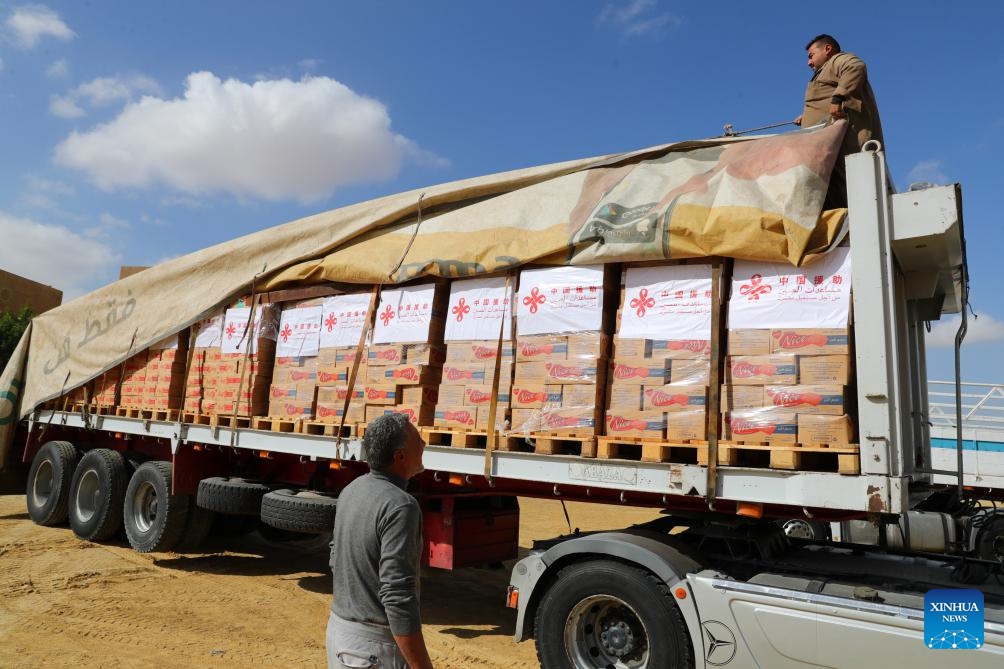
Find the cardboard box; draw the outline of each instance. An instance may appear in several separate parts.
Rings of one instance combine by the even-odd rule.
[[[686,340],[650,340],[648,348],[648,355],[653,358],[670,359],[710,359],[711,349],[711,341],[704,339],[690,339]]]
[[[451,406],[437,406],[434,411],[433,422],[436,427],[460,429],[463,430],[472,430],[476,429],[477,416],[477,407]]]
[[[315,415],[315,419],[319,422],[338,424],[342,422],[343,408],[343,402],[339,401],[333,405],[323,405],[319,403],[316,406]],[[351,424],[366,421],[365,405],[361,404],[351,404],[345,414],[345,424]]]
[[[499,349],[497,340],[490,340],[488,341],[473,341],[467,343],[468,347],[466,360],[469,362],[480,362],[491,363],[497,358],[500,351],[503,362],[513,362],[515,358],[515,347],[512,341],[503,341],[501,351]]]
[[[347,385],[335,385],[331,386],[316,386],[315,402],[319,405],[330,406],[339,406],[343,405],[349,390]],[[352,392],[353,402],[357,404],[362,404],[365,400],[365,391],[363,386],[356,386]]]
[[[639,358],[629,359],[617,358],[610,365],[610,380],[612,385],[622,384],[635,385],[664,385],[669,382],[671,377],[670,366],[664,361],[653,361],[649,359]]]
[[[272,385],[289,386],[299,383],[310,382],[315,383],[319,382],[317,369],[290,367],[276,367],[271,376],[271,381]],[[228,375],[221,378],[221,383],[230,383],[232,379],[240,380],[240,373]]]
[[[598,332],[578,332],[566,335],[567,341],[567,356],[568,360],[593,359],[607,359],[609,355],[609,336]]]
[[[377,366],[395,366],[405,364],[405,344],[397,343],[391,344],[376,344],[370,345],[367,351],[367,364],[372,367]]]
[[[438,386],[438,399],[435,405],[458,406],[462,406],[466,389],[466,385],[459,385],[446,384]]]
[[[643,390],[648,387],[640,384],[624,383],[611,383],[607,389],[607,407],[611,409],[620,410],[641,410],[642,404],[642,396]]]
[[[440,344],[418,343],[404,345],[404,363],[411,365],[420,364],[434,366],[440,366],[445,362],[446,356],[446,347]]]
[[[615,337],[614,340],[612,356],[616,359],[621,358],[641,358],[648,357],[650,340],[644,339],[629,338],[627,339]]]
[[[844,414],[846,410],[845,386],[817,385],[794,385],[786,386],[771,385],[764,387],[764,406],[781,408],[801,414],[816,414],[837,415]]]
[[[385,406],[375,406],[367,408],[367,416],[372,415],[374,418],[367,418],[367,422],[380,415],[391,413],[399,413],[407,416],[410,422],[417,427],[422,426],[433,426],[434,407],[426,404],[401,404],[403,405]]]
[[[441,382],[443,386],[450,385],[465,385],[482,383],[486,383],[494,373],[494,367],[491,372],[486,374],[486,365],[483,363],[464,363],[460,364],[450,363],[445,363],[442,369],[442,378]]]
[[[348,382],[350,368],[340,365],[322,365],[318,367],[316,374],[316,384],[328,384],[332,385],[345,384]],[[357,378],[360,376],[357,371]]]
[[[799,384],[806,385],[848,385],[850,381],[850,359],[848,355],[824,355],[820,356],[806,355],[797,355]]]
[[[600,407],[604,406],[605,399],[604,394],[604,387],[596,384],[562,384],[562,397],[561,406],[566,407]]]
[[[763,386],[737,385],[730,385],[726,384],[721,386],[720,407],[722,413],[735,410],[758,408],[763,408]]]
[[[493,390],[493,385],[466,385],[464,392],[463,406],[488,406],[491,401]],[[497,404],[504,407],[510,403],[510,392],[508,388],[499,386],[498,391],[498,397]]]
[[[754,356],[769,355],[771,351],[771,329],[729,329],[728,334],[727,353],[731,356]]]
[[[538,432],[542,429],[542,414],[541,409],[526,408],[514,409],[510,411],[510,433],[521,434],[527,434]]]
[[[566,360],[568,356],[568,340],[566,335],[549,334],[521,336],[516,340],[516,362],[536,361],[545,359],[553,361]]]
[[[471,352],[471,346],[472,342],[468,341],[451,341],[446,343],[446,348],[444,360],[444,364],[451,363],[462,364],[470,361],[469,356]]]
[[[366,403],[372,405],[393,405],[399,403],[398,386],[392,384],[370,384],[368,383],[364,385],[364,395]]]
[[[805,445],[815,445],[824,444],[832,446],[845,446],[853,443],[854,433],[854,425],[848,415],[827,415],[799,414],[797,420],[798,427],[797,434],[799,443]]]
[[[707,412],[702,410],[693,410],[689,411],[669,412],[664,414],[666,421],[666,440],[671,441],[705,440],[707,436]]]
[[[489,431],[493,428],[489,423],[489,417],[490,407],[486,406],[478,406],[476,410],[477,415],[476,424],[476,429],[483,431]],[[497,431],[506,431],[509,427],[509,420],[507,416],[506,406],[497,405],[494,428]]]
[[[726,383],[733,385],[794,385],[797,381],[797,364],[795,356],[791,354],[779,354],[764,356],[729,356],[726,372]]]
[[[510,397],[511,407],[524,409],[531,408],[539,409],[548,404],[558,405],[562,404],[562,390],[563,386],[543,383],[533,383],[521,385],[513,385]]]
[[[273,418],[297,420],[310,420],[313,416],[313,407],[312,403],[305,403],[293,401],[274,400],[269,403],[268,415]]]
[[[661,439],[665,436],[666,422],[665,414],[660,411],[622,410],[607,410],[605,417],[605,435],[610,436],[643,437],[655,439]]]
[[[804,355],[848,354],[850,350],[850,338],[848,329],[776,329],[771,331],[771,353],[793,353]]]
[[[710,376],[710,363],[708,359],[695,359],[682,358],[670,360],[670,383],[675,384],[708,385]]]
[[[394,367],[386,367],[380,366],[367,368],[366,383],[392,383],[399,386],[408,385],[432,385],[440,381],[442,371],[440,368],[423,365],[402,365]]]
[[[674,412],[698,409],[707,409],[707,386],[701,385],[679,384],[671,384],[662,386],[646,387],[643,394],[643,404],[642,409],[646,411],[655,411]]]
[[[782,411],[772,408],[764,408],[741,411],[733,411],[725,415],[725,423],[723,432],[725,439],[750,443],[769,443],[792,444],[797,443],[797,422],[796,413],[789,411]]]
[[[546,406],[540,410],[540,431],[559,434],[566,433],[593,433],[600,424],[601,410],[597,407],[558,407]]]
[[[605,370],[605,361],[578,359],[580,360],[568,360],[564,362],[549,362],[543,363],[545,367],[545,379],[553,383],[570,384],[586,384],[595,385],[600,380],[600,365],[604,365],[603,369]]]
[[[435,385],[420,385],[416,386],[403,386],[399,388],[401,404],[416,405],[424,404],[433,405],[439,403],[439,386]]]

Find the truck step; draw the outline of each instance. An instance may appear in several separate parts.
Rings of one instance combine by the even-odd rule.
[[[731,466],[809,471],[833,472],[848,475],[860,475],[860,448],[858,444],[844,445],[810,444],[772,444],[756,442],[730,441],[720,441],[718,445],[718,465],[723,466]]]
[[[598,437],[597,457],[601,459],[618,459],[651,462],[708,465],[708,446],[705,440],[685,440],[670,442],[643,438],[619,437]]]

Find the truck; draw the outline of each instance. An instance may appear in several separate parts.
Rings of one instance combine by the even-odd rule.
[[[724,299],[733,258],[804,265],[848,242],[853,255],[853,359],[859,441],[852,466],[817,470],[726,464],[717,408],[724,365],[724,300],[712,312],[707,439],[676,445],[703,457],[645,459],[629,449],[603,457],[534,445],[575,435],[509,435],[505,429],[431,431],[415,493],[423,506],[426,564],[449,569],[516,559],[520,496],[646,506],[664,511],[656,521],[611,532],[579,533],[538,541],[513,567],[505,604],[516,611],[515,639],[535,639],[541,667],[649,667],[870,666],[882,661],[932,668],[945,657],[933,649],[965,649],[965,666],[998,666],[1004,656],[1004,519],[989,502],[1001,499],[1000,488],[979,485],[997,473],[966,471],[960,431],[954,469],[932,458],[923,326],[947,313],[963,314],[955,355],[965,333],[968,284],[960,186],[954,185],[894,193],[879,143],[846,157],[847,211],[820,211],[845,128],[840,122],[784,135],[692,142],[526,170],[395,196],[299,221],[181,258],[110,286],[35,320],[3,374],[0,463],[30,464],[25,502],[33,521],[46,526],[67,521],[83,540],[104,541],[123,528],[132,547],[141,552],[192,549],[224,520],[268,532],[321,533],[332,526],[339,490],[365,471],[359,430],[338,422],[302,430],[268,417],[161,410],[113,410],[71,395],[151,345],[250,292],[250,306],[316,298],[363,284],[373,292],[364,317],[374,319],[378,289],[422,278],[506,275],[524,266],[607,266],[615,263],[715,257],[714,291]],[[930,593],[978,593],[982,626],[975,632],[956,617],[931,634]],[[347,408],[361,352],[347,369]],[[500,404],[497,366],[491,413]]]

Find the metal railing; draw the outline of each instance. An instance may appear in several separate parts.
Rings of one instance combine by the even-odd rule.
[[[962,408],[962,423],[964,429],[992,429],[1004,432],[1004,384],[967,383],[963,382],[961,386]],[[929,420],[933,426],[956,427],[955,381],[938,381],[928,380]]]

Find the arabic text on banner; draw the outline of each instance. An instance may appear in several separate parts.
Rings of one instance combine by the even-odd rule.
[[[445,332],[445,341],[484,340],[497,340],[501,325],[506,341],[511,337],[512,288],[508,296],[505,289],[506,279],[501,277],[456,281],[452,283]]]
[[[397,343],[424,342],[428,340],[435,289],[433,284],[422,285],[381,291],[380,303],[377,312],[377,316],[373,339],[373,343]]]
[[[710,340],[712,300],[712,269],[710,265],[679,265],[675,266],[628,268],[625,275],[625,292],[619,336],[625,338],[674,340],[693,339]]]
[[[277,341],[276,357],[285,357],[314,356],[318,355],[322,306],[304,307],[284,310],[281,315]]]
[[[526,335],[599,330],[602,322],[603,288],[603,268],[567,266],[523,271],[520,278],[520,291],[517,297],[517,331],[519,335]]]
[[[354,347],[358,345],[371,299],[370,294],[351,294],[329,297],[324,300],[322,307],[322,315],[319,344],[320,348],[347,347]]]

